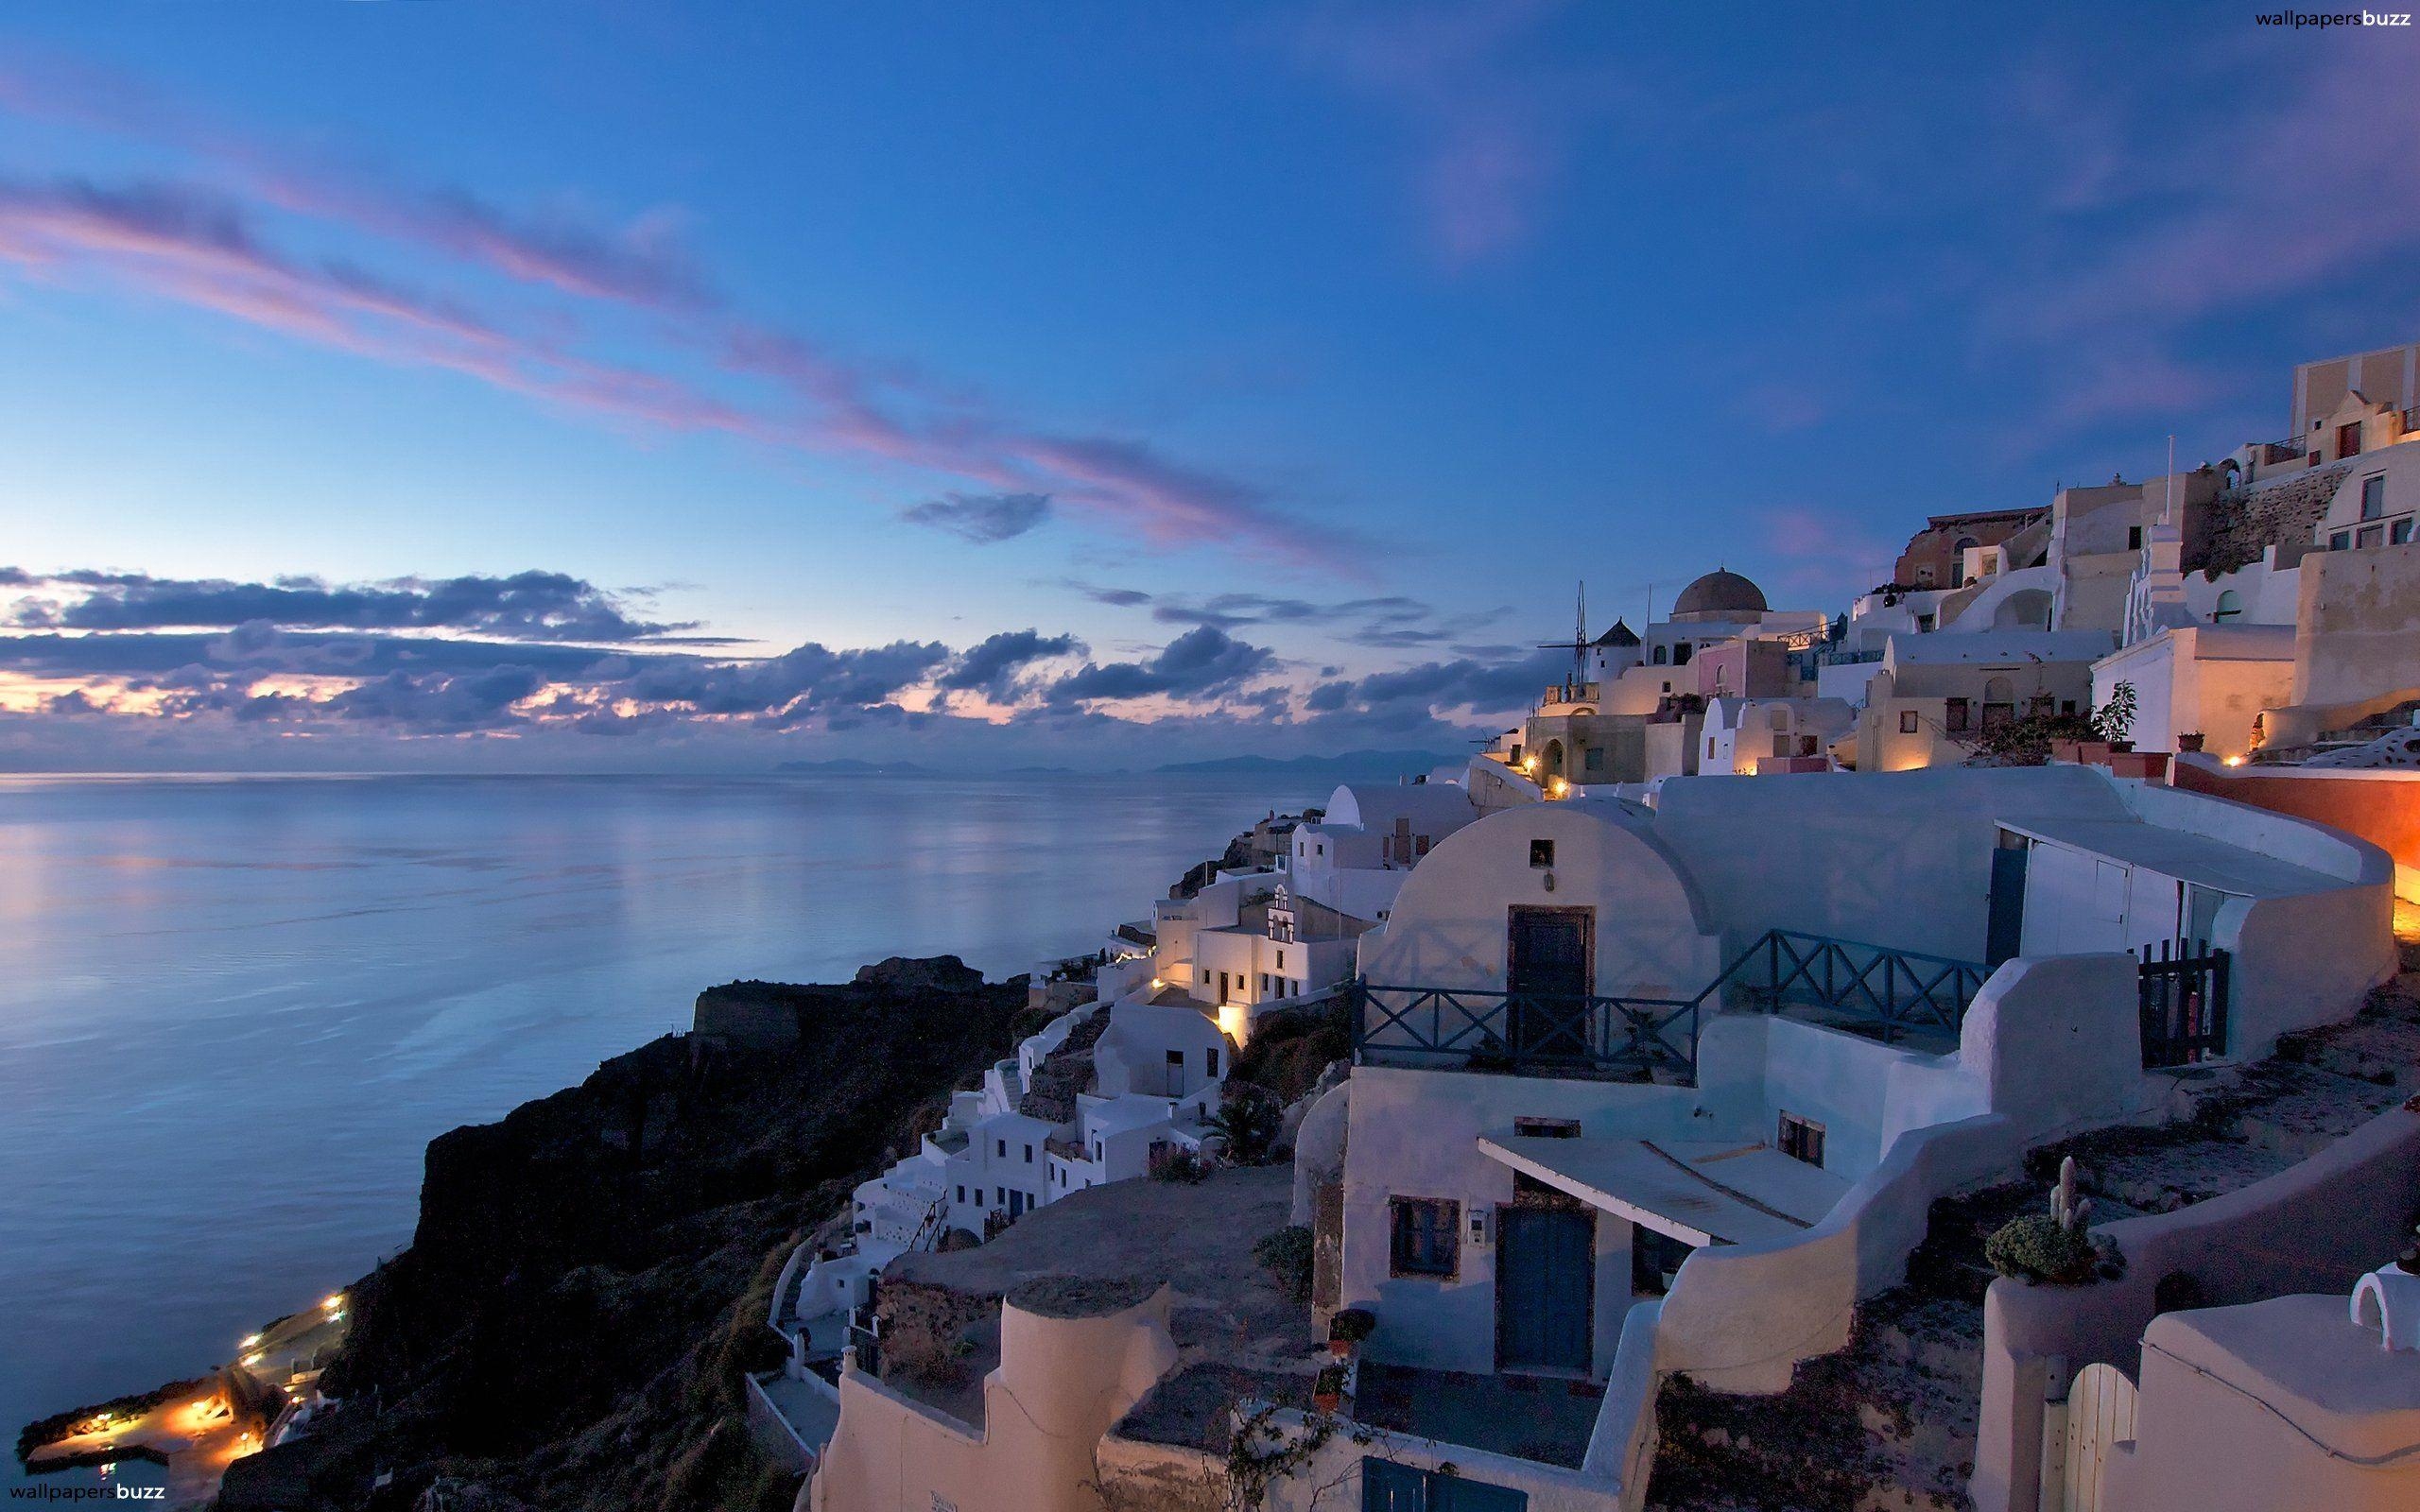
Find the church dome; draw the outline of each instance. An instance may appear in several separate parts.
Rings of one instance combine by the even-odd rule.
[[[1752,580],[1722,569],[1700,576],[1682,590],[1672,604],[1670,618],[1675,621],[1737,619],[1763,615],[1769,608],[1765,595]]]

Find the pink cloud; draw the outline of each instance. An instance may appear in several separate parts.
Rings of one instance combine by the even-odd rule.
[[[843,360],[813,341],[737,315],[658,213],[618,232],[600,229],[570,214],[520,217],[462,188],[418,189],[389,174],[297,164],[181,112],[134,87],[47,70],[42,79],[0,70],[0,108],[167,142],[199,155],[241,184],[248,200],[182,183],[108,189],[78,180],[0,185],[0,259],[59,274],[80,262],[147,292],[325,347],[389,363],[440,368],[562,409],[677,430],[723,433],[781,448],[840,455],[955,475],[994,489],[1043,490],[1156,545],[1224,544],[1286,560],[1317,560],[1337,540],[1282,514],[1260,489],[1215,471],[1175,463],[1141,438],[1063,437],[925,379],[908,367]],[[253,221],[256,205],[390,243],[414,246],[588,305],[637,308],[735,382],[771,382],[804,406],[804,413],[763,413],[658,372],[592,360],[342,262],[307,263],[271,249]]]

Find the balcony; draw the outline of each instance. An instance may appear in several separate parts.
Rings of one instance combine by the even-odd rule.
[[[1356,1058],[1366,1063],[1695,1085],[1702,1015],[1721,1010],[1782,1013],[1892,1043],[1913,1040],[1952,1049],[1966,1009],[1990,972],[1982,964],[1795,932],[1773,929],[1758,937],[1691,998],[1547,994],[1486,988],[1352,984]]]

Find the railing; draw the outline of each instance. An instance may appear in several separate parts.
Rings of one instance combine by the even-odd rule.
[[[1471,988],[1392,987],[1356,984],[1355,1047],[1412,1059],[1445,1059],[1474,1069],[1588,1071],[1650,1075],[1660,1070],[1694,1081],[1699,998],[1684,1000],[1530,993]]]
[[[2226,1047],[2230,954],[2226,951],[2179,939],[2159,942],[2155,958],[2147,947],[2138,969],[2138,1004],[2143,1068],[2150,1069],[2176,1068],[2224,1056]]]
[[[1886,1044],[1915,1029],[1956,1032],[1989,971],[1982,964],[1789,931],[1772,930],[1742,951],[1713,981],[1690,998],[1550,994],[1482,988],[1383,986],[1355,981],[1354,1050],[1393,1060],[1447,1062],[1465,1069],[1665,1076],[1695,1084],[1702,1011],[1710,998],[1719,1009],[1735,992],[1751,1009],[1815,1008],[1852,1026],[1870,1027]]]
[[[2275,465],[2306,455],[2308,448],[2300,438],[2290,438],[2285,439],[2260,443],[2259,448],[2262,465]]]
[[[1769,932],[1733,962],[1709,991],[1728,984],[1741,986],[1766,1007],[1808,1006],[1840,1015],[1854,1022],[1876,1026],[1886,1043],[1911,1028],[1958,1031],[1967,1008],[1990,972],[1982,964],[1775,929]]]

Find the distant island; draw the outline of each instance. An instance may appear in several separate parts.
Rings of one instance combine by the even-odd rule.
[[[1330,755],[1311,755],[1287,759],[1245,755],[1195,762],[1162,765],[1152,770],[1167,773],[1216,772],[1334,773],[1364,774],[1374,772],[1424,774],[1442,765],[1463,765],[1468,755],[1447,755],[1409,750],[1391,751],[1363,749]]]
[[[1424,774],[1440,765],[1462,765],[1468,756],[1418,751],[1362,749],[1335,754],[1279,758],[1252,754],[1164,765],[1140,770],[1152,774],[1262,773],[1301,776],[1354,776]],[[941,770],[910,762],[873,762],[855,757],[820,760],[785,760],[771,769],[781,774],[938,776],[1108,776],[1138,770],[1121,767],[1091,772],[1070,766],[1029,765],[993,769]]]

